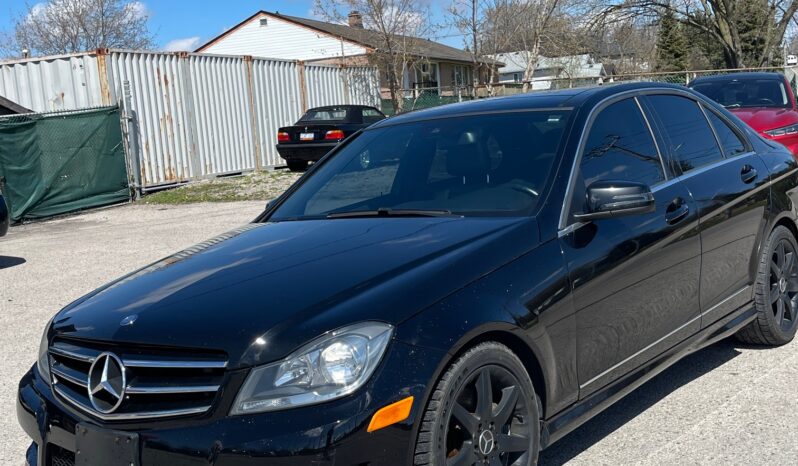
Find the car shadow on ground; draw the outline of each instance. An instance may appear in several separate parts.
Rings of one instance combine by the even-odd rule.
[[[541,453],[539,464],[549,466],[561,466],[592,446],[661,400],[669,394],[684,385],[721,366],[740,354],[736,340],[726,339],[685,358],[642,386]]]
[[[6,256],[0,255],[0,269],[4,269],[13,267],[19,265],[23,264],[27,261],[24,258],[11,256]]]

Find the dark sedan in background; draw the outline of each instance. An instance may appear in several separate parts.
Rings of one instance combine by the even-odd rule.
[[[175,466],[536,465],[539,452],[688,354],[733,334],[748,344],[781,345],[793,340],[798,322],[798,163],[784,147],[764,139],[719,105],[681,86],[638,83],[487,99],[404,114],[376,124],[346,140],[272,204],[254,222],[141,269],[68,305],[44,328],[37,362],[19,383],[17,411],[21,425],[33,441],[26,456],[29,465]],[[767,414],[773,406],[752,403],[748,408]],[[775,431],[750,431],[770,443]]]
[[[794,155],[798,156],[798,108],[793,90],[783,74],[772,72],[746,72],[696,78],[688,86],[722,105],[763,136],[787,147]]]
[[[357,105],[340,105],[314,108],[309,110],[292,126],[279,128],[277,138],[277,150],[291,171],[304,171],[310,162],[316,162],[348,136],[386,117],[381,111],[373,107]]]

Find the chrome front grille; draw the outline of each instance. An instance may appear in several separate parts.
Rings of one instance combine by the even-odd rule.
[[[218,393],[224,377],[227,364],[225,355],[217,353],[199,353],[195,351],[181,351],[105,345],[100,343],[68,340],[56,340],[49,349],[49,359],[54,392],[64,401],[91,415],[104,420],[130,420],[182,416],[204,413],[210,409]],[[105,367],[107,378],[102,377],[104,364],[115,366],[110,370]]]

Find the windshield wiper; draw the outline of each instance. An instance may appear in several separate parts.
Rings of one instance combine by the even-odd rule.
[[[412,209],[394,209],[382,207],[375,210],[352,211],[342,212],[334,212],[327,215],[328,219],[352,218],[392,216],[393,217],[435,217],[452,215],[451,211],[447,210],[434,210]]]
[[[737,103],[733,104],[725,105],[724,107],[728,109],[731,108],[737,108],[741,107],[741,104]]]

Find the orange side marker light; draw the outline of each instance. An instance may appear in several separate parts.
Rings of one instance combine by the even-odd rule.
[[[409,417],[414,398],[415,397],[411,396],[386,406],[378,410],[374,415],[371,420],[367,430],[369,433],[383,428],[402,421]]]

